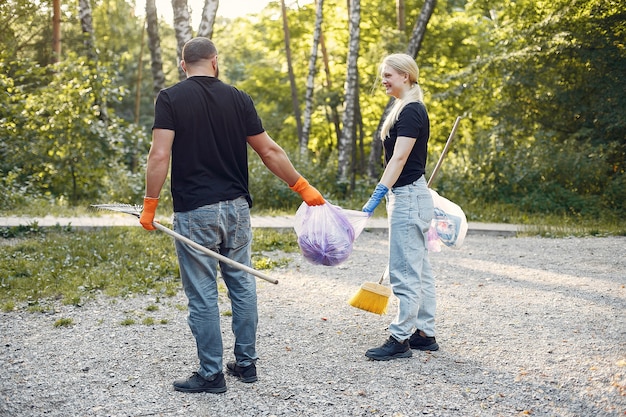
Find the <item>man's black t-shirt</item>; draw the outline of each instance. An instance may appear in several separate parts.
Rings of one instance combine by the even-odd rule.
[[[410,102],[401,111],[398,119],[390,129],[389,134],[383,142],[386,162],[389,162],[393,154],[394,148],[398,137],[404,137],[415,138],[416,142],[413,147],[402,171],[398,179],[392,187],[398,187],[410,184],[417,180],[425,173],[425,169],[427,154],[427,145],[430,132],[429,119],[426,108],[422,102]]]
[[[173,130],[175,134],[172,150],[171,187],[174,211],[181,212],[192,210],[205,205],[238,198],[244,196],[252,206],[248,186],[247,137],[262,133],[264,129],[249,95],[213,77],[205,76],[193,76],[159,93],[155,106],[155,118],[153,128]]]

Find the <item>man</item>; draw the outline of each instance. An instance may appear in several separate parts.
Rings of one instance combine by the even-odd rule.
[[[152,143],[148,157],[144,206],[140,222],[145,229],[154,230],[153,222],[159,196],[167,175],[171,158],[171,187],[174,210],[174,230],[183,235],[242,264],[249,266],[251,257],[250,194],[248,188],[247,144],[251,146],[269,170],[296,191],[308,205],[320,205],[325,202],[321,194],[296,171],[285,152],[264,130],[251,98],[245,93],[220,81],[217,49],[210,39],[199,37],[186,42],[183,49],[181,65],[188,79],[161,91],[156,101]],[[200,369],[187,379],[174,381],[176,391],[222,393],[226,391],[222,360],[223,353],[216,277],[218,261],[176,240],[176,248],[183,286],[188,300],[188,323],[196,341]],[[227,364],[227,372],[245,382],[256,382],[256,336],[258,317],[255,278],[250,274],[220,262],[222,276],[228,288],[232,309],[232,328],[235,338],[235,361]]]

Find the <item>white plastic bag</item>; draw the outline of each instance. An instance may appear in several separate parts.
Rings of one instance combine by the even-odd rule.
[[[435,230],[437,235],[442,243],[447,246],[456,249],[460,248],[466,235],[468,228],[466,217],[462,209],[456,204],[445,198],[440,196],[436,191],[429,189],[434,202],[435,212],[431,228]],[[429,249],[432,247],[435,252],[439,251],[435,244],[431,244],[429,238]]]
[[[304,257],[313,264],[331,266],[338,265],[347,259],[351,253],[354,240],[359,236],[366,224],[368,217],[367,213],[351,210],[345,210],[338,206],[327,203],[317,206],[308,206],[305,202],[296,211],[294,228],[298,238],[298,243]]]

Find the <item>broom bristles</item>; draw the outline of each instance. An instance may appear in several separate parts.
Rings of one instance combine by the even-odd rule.
[[[391,294],[390,288],[380,284],[372,282],[365,282],[359,290],[348,302],[351,306],[370,312],[381,315],[386,313],[388,301]]]

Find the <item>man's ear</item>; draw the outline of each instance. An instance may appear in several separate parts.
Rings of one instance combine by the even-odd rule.
[[[181,60],[180,63],[180,65],[183,71],[186,72],[187,72],[186,67],[185,61],[183,60]]]

